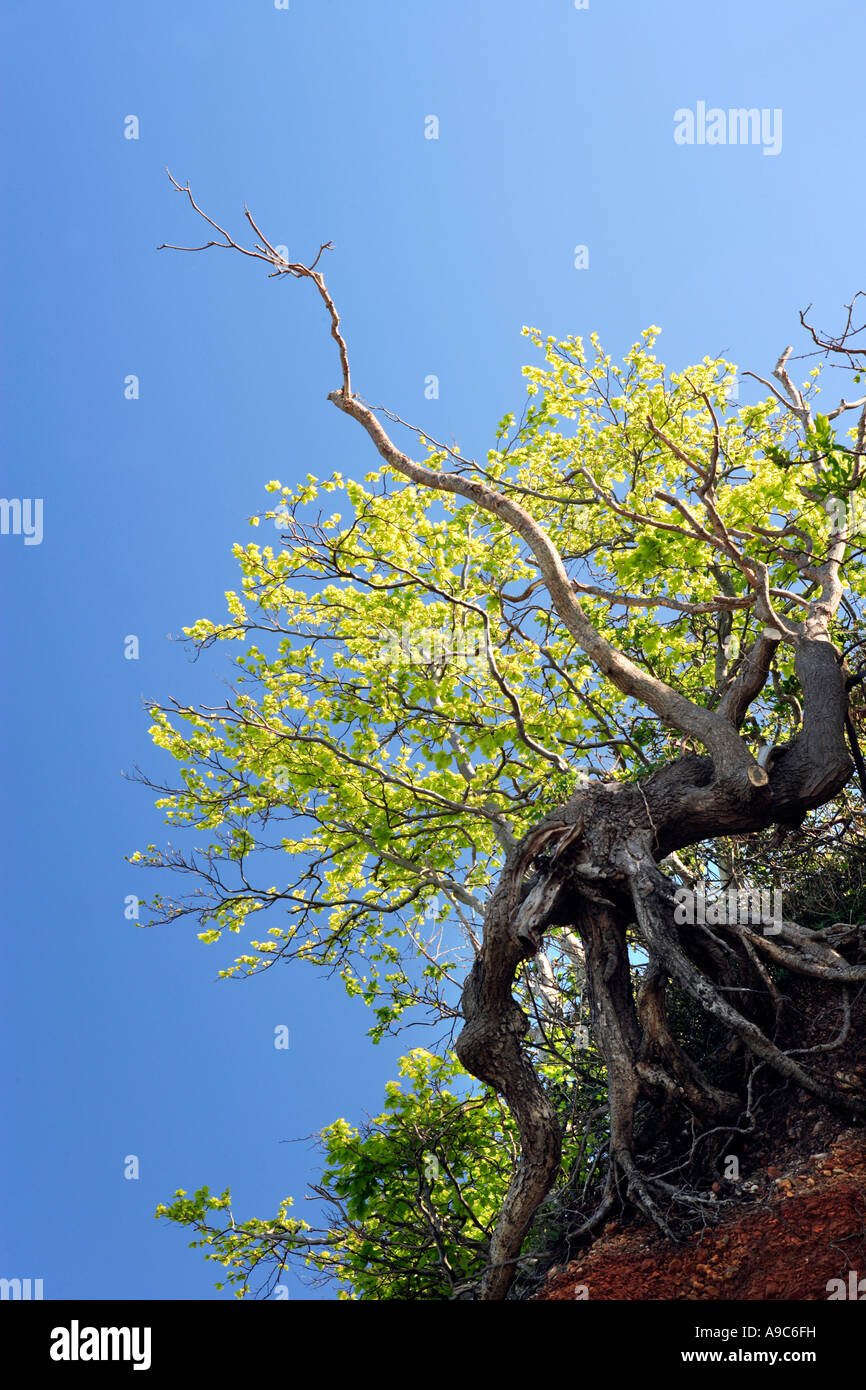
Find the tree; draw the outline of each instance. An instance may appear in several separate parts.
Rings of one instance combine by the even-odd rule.
[[[597,1105],[596,1076],[582,1071],[587,1038],[598,1048],[607,1074],[608,1152],[585,1144],[564,1186],[578,1177],[598,1198],[576,1233],[589,1234],[625,1199],[667,1233],[709,1198],[670,1171],[711,1166],[749,1110],[755,1074],[771,1072],[862,1120],[866,1104],[777,1042],[780,970],[814,978],[841,991],[866,980],[866,966],[845,956],[858,934],[835,923],[810,931],[755,898],[762,869],[751,844],[773,853],[806,824],[829,836],[857,817],[846,789],[855,770],[850,691],[860,678],[844,659],[863,636],[864,569],[855,513],[866,450],[866,396],[815,412],[819,367],[798,387],[785,349],[756,404],[733,403],[734,364],[713,358],[671,374],[654,358],[655,327],[616,366],[598,343],[525,331],[542,361],[525,369],[529,399],[520,419],[507,414],[483,463],[418,433],[424,463],[401,450],[380,421],[411,426],[356,394],[338,312],[318,265],[287,262],[245,213],[257,241],[246,248],[202,212],[187,187],[172,182],[227,246],[268,265],[271,276],[310,280],[326,309],[342,377],[327,399],[365,431],[381,462],[360,484],[337,475],[293,489],[268,483],[285,545],[235,547],[243,579],[223,624],[202,619],[184,631],[200,649],[222,640],[245,645],[231,699],[217,709],[153,705],[155,741],[183,764],[182,785],[160,787],[170,823],[214,833],[194,854],[151,847],[139,861],[195,875],[191,898],[153,901],[162,921],[193,914],[210,944],[264,910],[281,918],[222,974],[254,973],[295,957],[331,968],[375,1010],[374,1039],[397,1027],[407,1010],[463,1025],[453,1048],[464,1070],[506,1101],[521,1149],[485,1252],[480,1297],[505,1298],[535,1219],[561,1169],[564,1133]],[[800,314],[816,351],[860,382],[864,363],[853,318],[857,295],[839,337],[823,336]],[[342,495],[351,515],[309,516],[321,493]],[[294,882],[277,886],[282,853],[290,855]],[[459,928],[473,956],[462,981]],[[705,1051],[688,1043],[703,1028]]]
[[[388,1083],[385,1110],[366,1125],[363,1134],[342,1119],[325,1128],[320,1140],[326,1162],[321,1183],[313,1188],[332,1214],[332,1225],[320,1231],[289,1215],[290,1199],[283,1203],[274,1220],[233,1221],[230,1189],[216,1197],[205,1187],[191,1197],[179,1190],[170,1206],[159,1206],[156,1215],[195,1229],[206,1259],[223,1264],[239,1298],[249,1292],[254,1280],[264,1275],[261,1291],[272,1293],[283,1270],[292,1266],[341,1283],[340,1296],[364,1299],[443,1300],[473,1288],[485,1265],[492,1225],[506,1191],[517,1148],[508,1112],[495,1097],[465,1098],[449,1088],[467,1078],[460,1065],[417,1048],[401,1061],[400,1072],[410,1085],[406,1094],[398,1081]],[[229,1225],[214,1224],[214,1213],[228,1211]]]

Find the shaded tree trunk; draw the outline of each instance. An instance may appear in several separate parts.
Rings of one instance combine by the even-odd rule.
[[[663,1124],[680,1110],[705,1127],[732,1120],[742,1099],[713,1085],[674,1039],[666,1014],[665,995],[668,980],[742,1042],[752,1055],[823,1100],[866,1118],[866,1104],[827,1085],[775,1045],[762,1023],[769,998],[762,954],[799,971],[847,983],[866,979],[866,967],[850,967],[818,936],[806,957],[795,928],[784,926],[773,943],[746,924],[678,926],[674,919],[673,886],[656,862],[678,849],[717,837],[795,824],[845,786],[854,769],[843,738],[847,701],[845,667],[829,641],[801,638],[795,664],[804,694],[804,723],[798,737],[777,752],[767,777],[737,758],[685,755],[638,783],[603,784],[581,789],[531,831],[508,859],[487,910],[483,945],[464,990],[462,1005],[466,1024],[455,1045],[465,1069],[500,1092],[517,1120],[523,1153],[496,1226],[481,1298],[505,1298],[533,1215],[553,1184],[561,1158],[558,1118],[522,1045],[529,1023],[511,993],[517,967],[540,948],[545,934],[561,926],[578,932],[583,943],[594,1033],[607,1067],[611,1129],[607,1186],[601,1205],[584,1229],[592,1228],[612,1207],[620,1179],[628,1198],[663,1230],[671,1233],[658,1201],[677,1189],[641,1173],[635,1158],[635,1111],[640,1099],[651,1101]],[[625,936],[633,924],[650,958],[640,996],[635,1002]],[[732,729],[748,706],[729,699]],[[753,990],[758,1009],[730,1002],[750,997]]]

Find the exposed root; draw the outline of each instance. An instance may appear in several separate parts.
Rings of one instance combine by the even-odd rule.
[[[639,1208],[668,1239],[675,1240],[676,1238],[667,1221],[660,1211],[651,1193],[651,1181],[644,1178],[639,1172],[629,1151],[624,1149],[618,1149],[614,1156],[614,1160],[627,1179],[628,1194]]]
[[[743,1042],[754,1055],[765,1061],[780,1075],[792,1081],[827,1104],[866,1120],[866,1103],[828,1084],[807,1071],[788,1053],[783,1052],[758,1026],[730,1005],[709,979],[698,971],[679,946],[673,923],[670,883],[651,861],[645,861],[633,881],[633,899],[642,933],[654,954],[674,980],[708,1013],[720,1021]],[[846,981],[851,977],[838,969],[832,978]],[[755,942],[766,940],[752,934]],[[797,969],[794,959],[788,968]]]
[[[569,1243],[590,1237],[623,1203],[642,1213],[668,1239],[676,1240],[697,1212],[706,1220],[714,1206],[706,1189],[717,1158],[716,1146],[698,1144],[712,1134],[730,1136],[743,1114],[743,1095],[717,1084],[673,1033],[666,998],[671,984],[742,1047],[750,1116],[753,1079],[764,1066],[836,1109],[866,1121],[866,1101],[823,1080],[774,1040],[785,1002],[770,972],[777,966],[842,988],[845,1010],[839,1041],[818,1044],[817,1052],[839,1045],[849,1025],[847,989],[866,980],[866,966],[849,964],[838,949],[857,941],[858,931],[845,923],[821,933],[810,933],[785,922],[776,939],[736,923],[686,929],[675,922],[673,886],[656,864],[657,830],[624,834],[621,820],[628,809],[628,791],[617,790],[619,821],[608,820],[602,840],[591,816],[581,810],[570,824],[566,808],[532,833],[531,844],[544,843],[544,861],[528,879],[526,847],[519,847],[490,904],[485,924],[485,945],[464,995],[465,1028],[456,1048],[469,1071],[497,1088],[517,1119],[523,1153],[498,1221],[480,1294],[485,1299],[505,1298],[534,1215],[554,1183],[560,1160],[559,1121],[524,1049],[527,1020],[511,994],[516,969],[541,947],[546,932],[554,925],[581,939],[593,1034],[606,1063],[610,1128],[603,1192],[593,1213],[568,1233]],[[634,920],[649,959],[636,1000],[627,937]],[[591,859],[586,851],[586,825],[594,828],[598,841]],[[665,1179],[681,1172],[682,1183]]]

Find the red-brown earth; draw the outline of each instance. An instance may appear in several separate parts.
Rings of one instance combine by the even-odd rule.
[[[824,1138],[830,1118],[807,1127],[815,1141],[814,1152],[763,1165],[735,1182],[719,1185],[719,1221],[676,1245],[639,1222],[622,1228],[612,1221],[589,1249],[566,1267],[553,1268],[536,1299],[645,1300],[828,1300],[833,1289],[830,1280],[844,1279],[847,1297],[852,1270],[864,1281],[858,1297],[866,1301],[866,1132],[862,1129],[843,1129],[831,1143]]]

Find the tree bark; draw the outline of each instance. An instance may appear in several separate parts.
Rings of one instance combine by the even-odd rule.
[[[483,946],[463,993],[464,1028],[455,1045],[465,1069],[503,1094],[517,1122],[523,1152],[496,1228],[480,1297],[493,1301],[506,1297],[533,1216],[554,1182],[561,1158],[558,1120],[522,1044],[529,1024],[511,992],[517,966],[540,949],[546,933],[563,926],[579,934],[584,950],[593,1029],[607,1066],[611,1126],[608,1186],[600,1210],[610,1209],[618,1176],[630,1200],[670,1235],[658,1198],[674,1190],[641,1174],[635,1155],[635,1110],[640,1098],[649,1099],[665,1118],[682,1109],[703,1126],[719,1125],[737,1114],[740,1098],[711,1084],[673,1038],[664,1009],[668,979],[740,1040],[754,1056],[827,1103],[866,1117],[866,1104],[827,1085],[778,1048],[757,1020],[731,1004],[731,983],[757,988],[766,1013],[767,993],[749,928],[729,927],[723,935],[706,927],[679,927],[674,920],[673,885],[656,863],[674,851],[708,839],[794,823],[842,789],[854,769],[843,738],[847,700],[844,665],[824,635],[796,641],[796,669],[804,696],[804,722],[797,737],[776,752],[765,782],[751,776],[747,757],[685,755],[638,783],[611,783],[582,788],[531,831],[508,858],[486,914]],[[651,959],[636,1007],[625,936],[633,923]],[[803,958],[805,971],[846,982],[865,974],[824,956],[819,963]],[[762,657],[747,675],[742,688],[753,687],[767,666]],[[729,698],[727,712],[732,733],[743,703]],[[801,960],[796,942],[783,948],[790,969]]]

